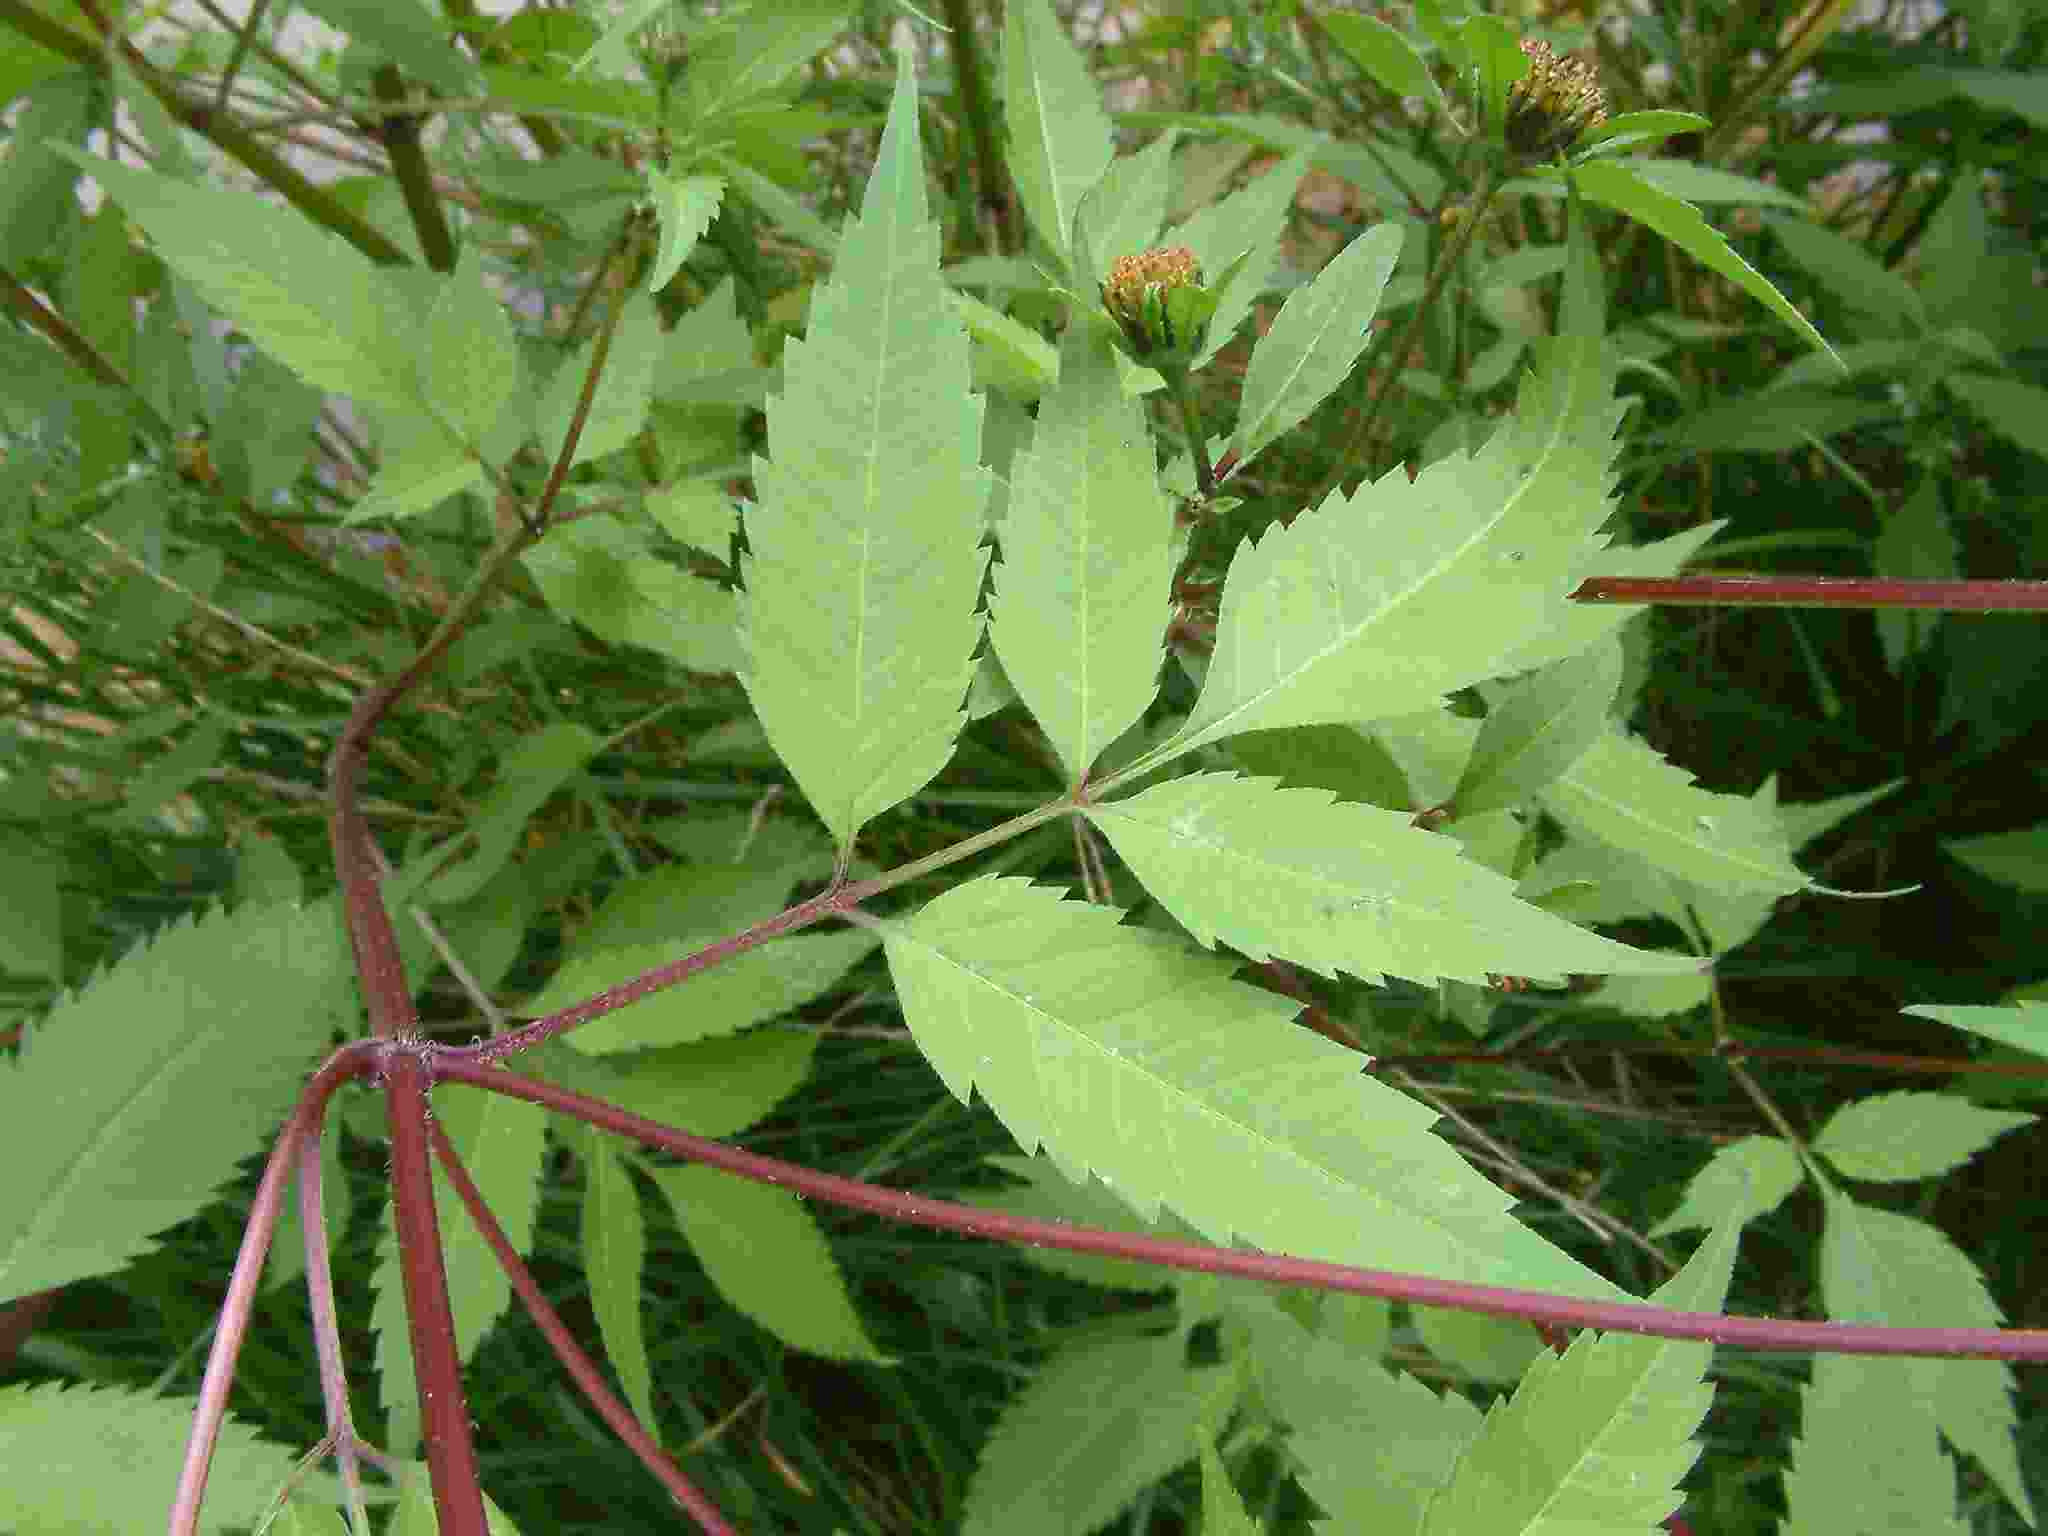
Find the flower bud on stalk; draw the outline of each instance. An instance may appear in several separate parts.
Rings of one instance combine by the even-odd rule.
[[[1202,270],[1192,251],[1183,246],[1157,248],[1116,258],[1100,288],[1103,306],[1116,323],[1131,358],[1154,368],[1188,367],[1200,356],[1206,339],[1208,323],[1217,308],[1219,295],[1202,287]]]
[[[1548,160],[1572,148],[1584,134],[1607,121],[1607,107],[1595,68],[1581,59],[1558,56],[1548,43],[1524,38],[1518,46],[1531,63],[1530,71],[1509,89],[1503,127],[1506,146],[1513,155],[1525,161]]]

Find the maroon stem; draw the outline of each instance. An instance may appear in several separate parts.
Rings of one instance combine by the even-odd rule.
[[[241,1248],[218,1319],[195,1410],[169,1524],[170,1536],[191,1536],[196,1533],[213,1450],[225,1417],[228,1395],[282,1204],[285,1183],[294,1167],[299,1146],[308,1135],[317,1143],[328,1099],[341,1083],[373,1069],[375,1044],[358,1041],[335,1052],[308,1083],[273,1148],[246,1223]]]
[[[1669,605],[1938,610],[1942,611],[2032,613],[2048,612],[2048,581],[1999,580],[1912,581],[1896,579],[1724,574],[1669,577],[1590,577],[1570,597],[1581,602],[1650,603]]]
[[[1586,1041],[1559,1045],[1372,1056],[1364,1069],[1372,1073],[1468,1064],[1523,1064],[1578,1058],[1598,1059],[1620,1055],[1683,1060],[1719,1059],[1784,1061],[1798,1064],[1851,1066],[1907,1074],[1981,1074],[2019,1078],[2048,1077],[2048,1061],[2015,1061],[1956,1058],[1845,1050],[1822,1047],[1774,1047],[1730,1042],[1720,1047],[1642,1042],[1635,1043]]]
[[[1826,1322],[1816,1323],[1679,1311],[1648,1304],[1581,1301],[1528,1290],[1479,1285],[1034,1220],[915,1195],[804,1168],[678,1131],[559,1087],[435,1052],[433,1070],[437,1078],[469,1084],[550,1107],[654,1148],[817,1199],[894,1220],[1017,1244],[1103,1255],[1169,1267],[1526,1319],[1540,1325],[1582,1327],[1654,1337],[1701,1340],[1769,1352],[1811,1352],[2048,1362],[2048,1330],[1890,1327]]]
[[[433,1149],[444,1173],[528,1311],[566,1369],[601,1416],[709,1536],[737,1536],[715,1506],[689,1479],[606,1384],[602,1371],[578,1343],[546,1299],[527,1266],[497,1221],[439,1124],[432,1126]]]

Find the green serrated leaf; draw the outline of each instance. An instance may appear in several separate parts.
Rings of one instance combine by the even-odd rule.
[[[198,1211],[274,1129],[294,1099],[301,1079],[327,1045],[330,1014],[305,1002],[344,986],[344,956],[333,908],[247,907],[167,926],[56,1007],[35,1032],[32,1046],[0,1069],[0,1122],[9,1126],[10,1170],[0,1185],[0,1300],[116,1270],[150,1249],[150,1236]],[[182,1105],[206,1103],[205,1114],[181,1114]]]
[[[1826,1353],[1815,1356],[1810,1384],[1802,1392],[1802,1433],[1793,1443],[1792,1463],[1784,1478],[1787,1519],[1778,1527],[1783,1536],[1847,1536],[1851,1533],[1913,1532],[1933,1536],[1963,1536],[1973,1528],[1956,1511],[1955,1469],[1922,1413],[1872,1412],[1872,1404],[1890,1403],[1903,1388],[1899,1361]]]
[[[630,1171],[609,1138],[586,1126],[580,1138],[586,1176],[581,1229],[582,1252],[592,1309],[604,1344],[605,1356],[619,1379],[627,1401],[644,1428],[659,1433],[652,1402],[652,1382],[641,1312],[642,1269],[645,1252],[644,1218]]]
[[[1820,1252],[1822,1295],[1831,1320],[1900,1327],[2000,1327],[2003,1319],[1974,1264],[1940,1230],[1904,1215],[1861,1204],[1823,1184],[1827,1217]],[[1878,1396],[1890,1414],[1940,1433],[1981,1464],[2001,1493],[2033,1524],[2037,1520],[2021,1474],[2013,1440],[2012,1373],[2002,1362],[1950,1359],[1899,1359],[1880,1362],[1895,1385]]]
[[[1071,264],[1075,215],[1084,194],[1103,176],[1114,154],[1113,136],[1086,64],[1046,0],[1017,0],[1005,8],[1003,58],[1005,118],[1010,138],[1009,167],[1026,214],[1039,237],[1064,268]]]
[[[1653,1237],[1694,1227],[1715,1228],[1730,1220],[1741,1225],[1774,1209],[1804,1181],[1805,1173],[1797,1153],[1779,1137],[1749,1136],[1716,1150],[1707,1165],[1690,1180],[1678,1210],[1650,1230]]]
[[[1605,518],[1616,414],[1607,362],[1598,342],[1555,341],[1550,364],[1531,377],[1516,416],[1476,455],[1455,454],[1428,467],[1412,483],[1402,469],[1269,531],[1262,542],[1241,545],[1226,580],[1214,653],[1201,697],[1186,724],[1168,743],[1138,761],[1143,770],[1240,731],[1369,719],[1433,708],[1444,693],[1487,677],[1571,606],[1565,596],[1603,547],[1593,532]]]
[[[645,284],[650,292],[658,292],[672,280],[718,212],[725,185],[719,177],[701,176],[672,177],[657,168],[650,167],[647,173],[661,232],[659,246]]]
[[[168,1493],[176,1484],[197,1401],[117,1388],[44,1384],[0,1388],[0,1443],[7,1447],[8,1474],[0,1488],[0,1520],[12,1531],[118,1536],[163,1525]],[[256,1429],[231,1417],[225,1421],[209,1465],[206,1503],[198,1528],[209,1533],[246,1529],[260,1519],[280,1487],[292,1477],[298,1457],[289,1448],[258,1439]]]
[[[1488,713],[1452,799],[1461,816],[1520,804],[1557,779],[1603,735],[1621,683],[1623,660],[1620,646],[1611,639],[1578,656],[1559,663],[1516,684]]]
[[[988,482],[977,464],[981,403],[968,392],[968,345],[938,273],[939,232],[928,216],[909,59],[906,55],[862,214],[847,227],[832,280],[815,291],[809,332],[784,350],[784,391],[767,405],[772,462],[756,460],[757,505],[749,511],[742,623],[749,668],[742,677],[762,725],[810,804],[844,848],[868,819],[920,789],[951,758],[980,628],[976,607],[986,557],[979,547]]]
[[[414,354],[418,339],[410,306],[383,272],[345,243],[288,210],[226,187],[180,182],[67,149],[62,152],[91,174],[148,234],[166,263],[260,346],[316,388],[349,394],[365,404],[396,410],[418,409]]]
[[[531,1252],[545,1139],[546,1114],[534,1104],[493,1093],[443,1088],[434,1101],[433,1112],[511,1243],[522,1253]],[[437,1163],[434,1172],[434,1199],[458,1352],[466,1361],[511,1301],[510,1282]],[[378,1335],[376,1357],[392,1443],[410,1449],[418,1443],[420,1418],[414,1363],[391,1214],[387,1204],[378,1249],[372,1324]]]
[[[1254,348],[1245,381],[1233,443],[1243,464],[1304,419],[1344,381],[1370,338],[1370,325],[1400,252],[1404,232],[1398,224],[1383,224],[1360,234],[1336,256],[1310,284],[1290,295],[1270,328]]]
[[[1580,193],[1590,201],[1615,209],[1652,230],[1746,291],[1775,314],[1810,345],[1834,358],[1833,349],[1801,312],[1761,274],[1748,264],[1689,202],[1653,183],[1623,162],[1595,160],[1575,167],[1570,173]]]
[[[1576,1339],[1564,1355],[1538,1354],[1511,1398],[1498,1400],[1419,1527],[1424,1536],[1492,1536],[1499,1532],[1638,1532],[1656,1529],[1684,1500],[1676,1485],[1699,1455],[1694,1438],[1714,1393],[1702,1378],[1712,1354],[1712,1344],[1588,1332]],[[1718,1311],[1732,1274],[1741,1223],[1730,1221],[1718,1227],[1692,1258],[1652,1299],[1662,1305],[1686,1311]]]
[[[1612,728],[1541,794],[1542,804],[1567,827],[1641,859],[1655,869],[1706,888],[1781,896],[1805,887],[1807,878],[1791,861],[1786,836],[1769,808],[1743,796],[1714,793],[1696,788],[1692,777],[1641,741]]]
[[[643,290],[626,299],[600,380],[575,448],[572,463],[583,463],[625,447],[641,429],[650,399],[654,369],[663,343],[651,297]],[[558,457],[583,389],[595,345],[594,338],[561,362],[537,407],[537,429],[542,452],[550,464]]]
[[[1862,1098],[1834,1112],[1811,1145],[1849,1178],[1884,1181],[1930,1178],[1961,1166],[2004,1133],[2035,1124],[2036,1116],[1984,1109],[1944,1093],[1896,1092]]]
[[[1415,1532],[1425,1511],[1481,1428],[1480,1411],[1456,1391],[1439,1395],[1412,1375],[1392,1373],[1328,1336],[1261,1348],[1257,1364],[1260,1382],[1292,1428],[1287,1449],[1300,1464],[1302,1485],[1329,1517],[1325,1532]]]
[[[545,540],[523,556],[523,563],[552,607],[610,643],[639,645],[663,653],[688,669],[705,672],[735,671],[741,662],[732,593],[716,583],[681,569],[649,552],[643,535],[608,514],[596,514],[551,528]]]
[[[1532,1325],[1523,1320],[1419,1305],[1410,1308],[1410,1318],[1425,1347],[1443,1363],[1477,1381],[1512,1384],[1520,1379],[1534,1358],[1547,1348]]]
[[[444,280],[428,312],[417,358],[420,395],[457,431],[459,443],[480,443],[518,390],[521,376],[517,345],[506,309],[486,286],[479,248],[473,243],[464,248],[455,271]]]
[[[1052,1359],[1018,1398],[1006,1407],[980,1457],[968,1493],[962,1523],[963,1536],[1088,1536],[1114,1518],[1137,1493],[1192,1457],[1209,1378],[1220,1373],[1189,1369],[1180,1337],[1171,1335],[1148,1338],[1114,1337],[1075,1344]]]
[[[1014,460],[991,611],[991,637],[1011,683],[1038,721],[1074,783],[1082,780],[1104,748],[1141,717],[1156,693],[1171,580],[1172,513],[1160,491],[1142,406],[1122,393],[1109,342],[1092,327],[1072,324],[1066,332],[1058,387],[1042,406],[1031,446]]]
[[[1337,802],[1319,788],[1283,789],[1272,782],[1221,774],[1197,774],[1167,781],[1130,798],[1089,806],[1087,814],[1154,897],[1205,946],[1221,940],[1256,961],[1279,956],[1328,977],[1342,970],[1378,985],[1386,972],[1428,982],[1448,978],[1480,983],[1497,973],[1560,979],[1569,972],[1677,973],[1697,970],[1696,959],[1638,951],[1576,927],[1513,896],[1513,881],[1463,857],[1456,842],[1421,830],[1403,813]]]
[[[1166,1203],[1212,1241],[1246,1240],[1275,1251],[1590,1295],[1615,1296],[1612,1286],[1506,1216],[1508,1199],[1427,1132],[1433,1113],[1360,1074],[1352,1053],[1288,1022],[1299,1005],[1230,981],[1231,963],[1198,953],[1168,935],[1121,926],[1116,910],[1072,902],[1020,880],[982,879],[953,888],[906,921],[887,924],[883,936],[907,1021],[924,1053],[963,1104],[978,1089],[1026,1152],[1044,1147],[1071,1179],[1096,1173],[1144,1216]]]
[[[486,471],[469,450],[443,440],[439,447],[426,452],[388,460],[343,519],[348,526],[385,519],[403,519],[430,511],[452,496],[483,485]]]
[[[667,1199],[689,1246],[722,1296],[793,1349],[833,1359],[893,1363],[870,1340],[854,1307],[843,1277],[809,1211],[792,1192],[738,1178],[707,1166],[652,1169],[651,1178]]]
[[[734,12],[732,21],[694,39],[684,83],[689,118],[700,122],[731,114],[733,108],[779,89],[791,75],[828,46],[846,25],[851,0],[775,0],[775,4],[751,6]]]

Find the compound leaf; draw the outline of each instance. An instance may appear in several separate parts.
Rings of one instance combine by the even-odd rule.
[[[1899,1092],[1870,1096],[1836,1110],[1811,1145],[1849,1178],[1882,1181],[1910,1180],[1933,1177],[1962,1165],[2002,1134],[2035,1123],[2034,1115],[1985,1109],[1943,1093]]]
[[[300,1081],[327,1043],[331,1014],[310,1002],[345,985],[341,936],[331,908],[280,904],[173,923],[134,948],[83,990],[58,1004],[17,1059],[0,1067],[0,1122],[8,1126],[9,1174],[0,1183],[0,1300],[119,1269],[150,1249],[149,1237],[205,1206],[290,1109]],[[201,1102],[205,1113],[180,1112]]]
[[[772,462],[757,461],[758,504],[748,512],[742,628],[749,667],[743,679],[766,734],[820,817],[844,848],[866,820],[915,792],[946,764],[960,723],[980,625],[976,609],[985,558],[979,547],[988,483],[977,462],[982,401],[969,393],[968,342],[938,272],[939,232],[929,218],[907,55],[861,213],[845,230],[833,279],[816,291],[808,335],[785,348],[785,390],[767,404]]]
[[[907,920],[884,924],[883,938],[908,1024],[927,1057],[962,1103],[978,1089],[1027,1153],[1043,1146],[1071,1179],[1093,1172],[1149,1220],[1163,1202],[1214,1242],[1242,1238],[1269,1250],[1589,1296],[1616,1296],[1614,1287],[1507,1216],[1510,1200],[1428,1132],[1434,1113],[1361,1074],[1355,1054],[1289,1022],[1299,1005],[1230,980],[1232,965],[1165,934],[1121,926],[1117,910],[1070,901],[1019,879],[982,879],[953,888]]]
[[[1041,407],[1035,437],[1012,465],[1009,509],[1000,531],[1002,559],[996,569],[990,633],[1008,678],[1047,735],[1073,781],[1082,779],[1102,749],[1139,718],[1154,697],[1161,659],[1171,575],[1171,512],[1160,490],[1141,404],[1123,394],[1109,343],[1096,327],[1076,323],[1067,327],[1058,384]]]
[[[1638,951],[1584,930],[1515,897],[1513,881],[1463,856],[1456,841],[1416,828],[1408,814],[1335,801],[1328,791],[1218,773],[1191,775],[1161,783],[1131,798],[1091,806],[1086,813],[1150,892],[1205,946],[1221,939],[1254,960],[1282,957],[1329,977],[1341,969],[1377,985],[1387,972],[1429,983],[1444,978],[1484,983],[1489,973],[1558,978],[1569,972],[1696,971],[1696,959]]]

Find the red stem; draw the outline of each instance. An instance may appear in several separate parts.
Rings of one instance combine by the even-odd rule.
[[[517,1293],[559,1359],[596,1410],[709,1536],[737,1536],[713,1504],[688,1478],[605,1383],[602,1371],[581,1347],[548,1302],[522,1258],[500,1226],[439,1124],[431,1127],[434,1151],[449,1181]]]
[[[213,1450],[225,1417],[228,1395],[282,1203],[285,1182],[293,1170],[300,1141],[309,1135],[317,1142],[328,1099],[341,1083],[373,1069],[375,1042],[356,1042],[335,1052],[308,1083],[273,1148],[246,1223],[242,1245],[219,1316],[197,1402],[169,1522],[170,1536],[192,1536],[196,1533]]]
[[[822,1173],[677,1131],[565,1089],[436,1052],[434,1075],[540,1104],[660,1150],[816,1199],[894,1220],[1006,1242],[1109,1256],[1185,1270],[1221,1274],[1526,1319],[1539,1325],[1582,1327],[1654,1337],[1703,1340],[1767,1352],[1830,1352],[1872,1355],[2048,1362],[2048,1331],[1944,1328],[1913,1329],[1825,1322],[1815,1323],[1678,1311],[1643,1303],[1602,1303],[1563,1298],[1541,1292],[1472,1284],[1021,1218]]]
[[[1998,580],[1912,581],[1894,579],[1724,574],[1669,577],[1588,577],[1570,597],[1581,602],[1650,603],[1673,606],[1751,606],[1876,609],[1913,609],[1969,612],[2048,613],[2048,581]]]

